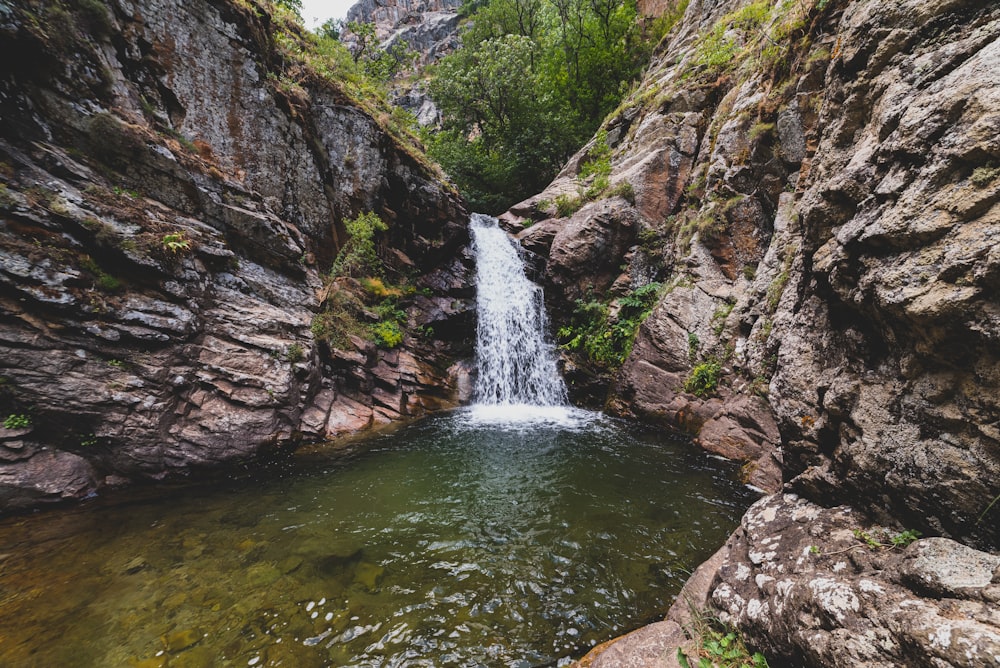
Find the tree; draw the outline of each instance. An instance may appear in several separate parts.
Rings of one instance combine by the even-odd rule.
[[[430,93],[439,105],[445,120],[441,132],[429,138],[429,148],[432,155],[461,186],[473,205],[488,211],[500,210],[518,197],[526,196],[540,189],[561,162],[566,159],[579,139],[575,124],[565,122],[572,117],[571,111],[563,108],[561,99],[547,94],[533,67],[538,48],[530,38],[518,35],[505,35],[486,40],[473,47],[467,46],[442,61],[430,83]]]
[[[454,179],[472,204],[488,211],[500,210],[544,187],[568,156],[592,134],[603,118],[620,100],[624,83],[637,76],[649,53],[640,39],[635,0],[492,0],[480,6],[462,37],[462,48],[443,59],[433,74],[429,91],[444,115],[442,132],[427,139],[430,153]]]

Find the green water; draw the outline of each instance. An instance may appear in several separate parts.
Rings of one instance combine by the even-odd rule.
[[[0,666],[528,666],[564,664],[601,642],[663,615],[690,571],[722,543],[754,496],[735,480],[735,468],[661,432],[593,414],[572,411],[523,424],[479,423],[468,410],[438,416],[364,440],[352,456],[313,453],[268,476],[177,490],[155,499],[124,498],[0,521]]]

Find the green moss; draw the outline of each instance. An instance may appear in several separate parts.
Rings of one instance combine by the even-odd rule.
[[[748,136],[751,142],[755,142],[763,138],[770,136],[774,131],[775,127],[775,123],[761,121],[754,124],[749,131]]]

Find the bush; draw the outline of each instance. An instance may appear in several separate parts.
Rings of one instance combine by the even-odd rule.
[[[341,248],[333,264],[332,273],[337,276],[380,276],[383,272],[382,264],[377,254],[374,238],[376,233],[387,231],[389,226],[374,212],[362,213],[352,219],[344,220],[344,226],[349,236],[348,240]]]
[[[691,373],[684,384],[684,390],[689,393],[701,398],[705,398],[713,394],[718,387],[721,371],[721,367],[717,361],[713,360],[709,360],[698,364],[693,368]]]
[[[384,320],[372,326],[372,333],[375,339],[376,344],[381,347],[391,349],[396,347],[402,343],[404,336],[398,324],[393,320]]]
[[[303,360],[305,356],[304,347],[297,343],[293,343],[286,349],[285,356],[286,361],[292,364],[295,364]]]
[[[578,300],[570,324],[559,329],[558,335],[563,348],[572,351],[582,351],[593,364],[608,369],[618,368],[630,354],[638,328],[650,313],[658,298],[662,284],[650,283],[618,299],[618,311],[614,320],[610,316],[610,309],[607,303],[594,300],[586,301]]]

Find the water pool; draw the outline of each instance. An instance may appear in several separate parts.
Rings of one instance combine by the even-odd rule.
[[[662,616],[691,570],[721,545],[755,495],[737,481],[736,465],[706,455],[682,438],[597,414],[567,409],[545,409],[528,420],[512,422],[465,408],[358,440],[352,454],[313,452],[266,476],[175,489],[154,499],[121,497],[0,521],[0,666],[530,666],[563,664],[602,641]]]

